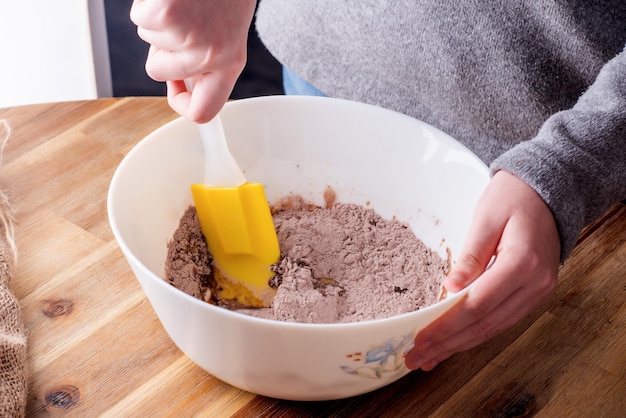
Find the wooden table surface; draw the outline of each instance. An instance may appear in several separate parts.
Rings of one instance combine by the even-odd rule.
[[[616,204],[582,233],[578,246],[560,271],[560,282],[553,298],[519,325],[474,350],[458,354],[428,373],[417,371],[379,391],[344,400],[321,402],[290,402],[256,396],[225,384],[191,363],[168,338],[124,259],[109,228],[106,210],[106,196],[111,176],[124,155],[149,132],[178,116],[168,108],[165,98],[123,98],[0,109],[0,119],[6,119],[14,130],[4,152],[2,186],[13,194],[16,203],[18,266],[12,289],[20,300],[29,334],[28,351],[29,390],[27,416],[140,416],[250,416],[422,416],[467,417],[473,416],[625,417],[626,401],[626,205]]]

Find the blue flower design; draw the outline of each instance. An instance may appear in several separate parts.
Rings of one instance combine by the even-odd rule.
[[[405,367],[404,362],[404,358],[407,352],[412,348],[414,343],[415,332],[407,335],[399,337],[394,337],[380,344],[369,349],[365,353],[357,351],[346,355],[346,357],[359,364],[355,366],[340,365],[340,369],[345,373],[361,377],[379,379],[383,377],[385,373],[395,372]]]

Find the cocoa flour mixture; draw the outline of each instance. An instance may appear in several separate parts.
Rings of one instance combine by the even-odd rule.
[[[371,209],[352,204],[336,203],[332,192],[329,188],[325,194],[326,207],[317,207],[297,196],[290,196],[272,207],[272,211],[281,251],[281,258],[274,268],[276,274],[271,283],[278,288],[272,307],[264,309],[238,309],[241,313],[283,321],[314,323],[351,322],[384,318],[416,310],[436,302],[449,264],[422,243],[407,226],[395,220],[385,220]],[[168,246],[168,256],[166,262],[166,279],[174,286],[195,297],[220,305],[220,301],[211,300],[212,259],[207,249],[194,206],[189,207],[181,219],[180,224]]]

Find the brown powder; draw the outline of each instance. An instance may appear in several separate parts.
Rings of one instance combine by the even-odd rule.
[[[191,206],[184,213],[174,234],[172,239],[168,244],[168,253],[166,261],[166,280],[175,287],[194,297],[209,301],[211,294],[209,288],[212,277],[212,257],[209,252],[200,225],[195,207]]]
[[[422,243],[406,225],[394,220],[385,220],[372,210],[353,204],[336,203],[334,193],[327,192],[325,208],[317,207],[297,196],[290,196],[273,207],[273,217],[282,254],[279,263],[273,267],[277,275],[271,280],[279,287],[271,309],[239,309],[242,313],[284,321],[315,323],[351,322],[384,318],[416,310],[436,302],[447,267],[446,262]],[[211,270],[209,265],[196,264],[210,261],[194,208],[189,208],[181,220],[180,226],[170,243],[166,269],[167,280],[176,287],[198,298],[208,300],[205,295]]]

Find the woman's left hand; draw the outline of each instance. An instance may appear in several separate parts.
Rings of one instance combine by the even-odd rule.
[[[478,202],[471,227],[463,249],[443,284],[448,291],[457,292],[474,282],[468,294],[452,308],[416,335],[414,348],[406,355],[405,362],[408,368],[428,371],[455,353],[475,347],[511,327],[550,298],[556,287],[560,255],[560,240],[554,218],[549,208],[534,190],[514,175],[504,171],[500,171],[495,174]]]

